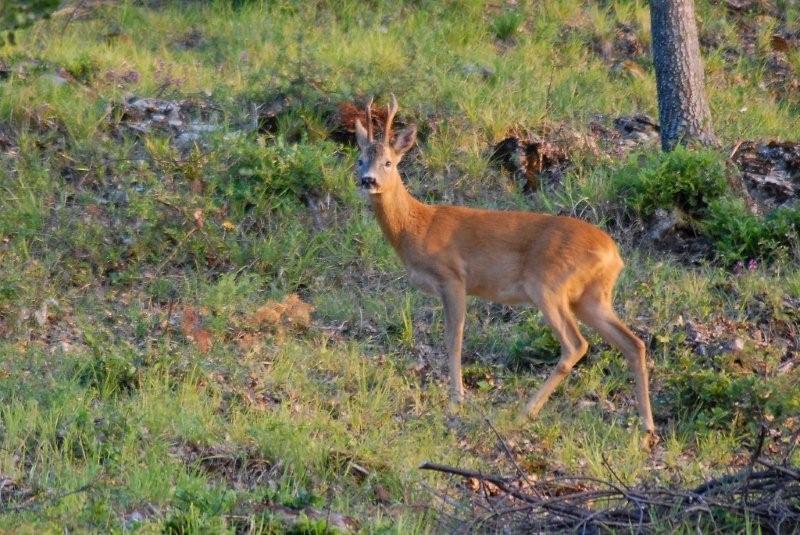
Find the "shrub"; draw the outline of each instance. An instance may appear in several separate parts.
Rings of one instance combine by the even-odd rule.
[[[241,208],[256,205],[267,199],[283,199],[292,203],[307,196],[318,196],[330,193],[339,198],[346,198],[352,187],[350,180],[351,172],[349,166],[338,154],[339,148],[331,142],[292,144],[280,138],[268,146],[260,146],[248,140],[243,140],[234,146],[229,166],[215,180],[216,190],[228,201]]]
[[[713,240],[717,256],[724,262],[729,264],[751,258],[761,258],[769,260],[789,253],[792,247],[797,245],[800,232],[800,209],[779,208],[762,219],[750,213],[741,199],[724,197],[715,200],[710,204],[707,217],[702,224],[703,231]]]
[[[617,196],[625,199],[625,203],[644,218],[650,217],[660,208],[670,211],[674,208],[678,208],[693,218],[701,218],[706,212],[711,202],[725,195],[728,191],[724,160],[720,154],[711,150],[691,150],[681,146],[668,153],[658,152],[646,155],[633,156],[628,162],[612,175],[613,190]]]
[[[38,19],[42,17],[48,17],[50,12],[58,8],[60,0],[11,0],[7,2],[4,0],[3,7],[0,11],[0,30],[26,27],[30,25]]]
[[[782,418],[796,413],[800,408],[800,396],[796,389],[788,389],[780,381],[770,380],[752,375],[736,376],[722,370],[706,369],[697,365],[684,372],[675,374],[669,378],[663,395],[666,399],[671,413],[690,412],[686,416],[694,416],[694,423],[698,428],[739,429],[750,427],[751,431],[765,419]]]

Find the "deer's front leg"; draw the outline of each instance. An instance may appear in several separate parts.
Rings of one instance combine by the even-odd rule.
[[[465,286],[459,282],[445,282],[441,287],[440,296],[443,302],[445,319],[446,339],[449,361],[450,384],[451,394],[450,392],[451,403],[457,405],[463,403],[464,391],[462,380],[461,357],[463,334],[466,310],[465,299]]]

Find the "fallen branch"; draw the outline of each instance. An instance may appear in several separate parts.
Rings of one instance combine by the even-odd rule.
[[[800,529],[800,467],[777,463],[760,456],[764,439],[757,441],[748,465],[735,473],[708,480],[693,488],[683,489],[653,486],[627,487],[608,462],[604,462],[614,481],[582,476],[560,476],[533,482],[523,473],[513,477],[489,474],[479,471],[426,462],[420,468],[454,477],[478,481],[480,485],[477,491],[474,485],[450,484],[448,488],[458,495],[432,493],[441,500],[441,509],[436,512],[443,530],[450,533],[499,532],[507,533],[560,532],[595,533],[613,531],[643,533],[666,527],[706,526],[710,530],[719,531],[718,521],[724,518],[726,523],[736,519],[768,532],[782,533]],[[765,470],[754,470],[755,465],[764,466]]]

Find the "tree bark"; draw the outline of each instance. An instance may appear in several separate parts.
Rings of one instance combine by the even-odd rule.
[[[717,144],[711,122],[710,111],[705,93],[703,69],[700,52],[693,0],[650,0],[652,41],[658,100],[662,149],[669,152],[679,143],[689,143],[695,141],[705,145]]]

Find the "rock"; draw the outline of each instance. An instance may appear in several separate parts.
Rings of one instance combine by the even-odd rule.
[[[727,344],[726,347],[727,350],[732,353],[739,353],[743,350],[745,346],[744,342],[740,337],[736,337]]]
[[[655,120],[644,114],[636,114],[629,116],[620,116],[614,120],[614,127],[621,133],[624,138],[635,140],[637,142],[643,143],[658,139],[660,135],[660,128],[658,124]]]
[[[204,135],[218,130],[217,118],[212,106],[205,101],[191,100],[171,100],[130,96],[122,104],[121,124],[131,130],[144,134],[157,130],[170,134],[173,138],[175,146],[180,150],[186,150],[192,148],[201,140]]]
[[[178,136],[175,140],[175,146],[180,150],[186,150],[192,148],[200,139],[200,135],[195,132],[184,132]]]
[[[124,516],[124,524],[126,529],[131,529],[137,524],[141,523],[145,520],[145,516],[141,512],[137,511],[134,511],[129,514]]]
[[[655,213],[652,220],[653,222],[648,233],[648,237],[655,241],[661,241],[666,236],[671,233],[677,228],[681,228],[686,226],[686,216],[679,210],[675,207],[669,212],[659,207]]]
[[[463,72],[468,75],[472,75],[477,74],[486,79],[491,78],[495,73],[493,69],[487,66],[469,63],[463,66]]]
[[[52,83],[57,86],[62,86],[70,81],[58,74],[51,74],[53,73],[44,75],[44,78]]]

